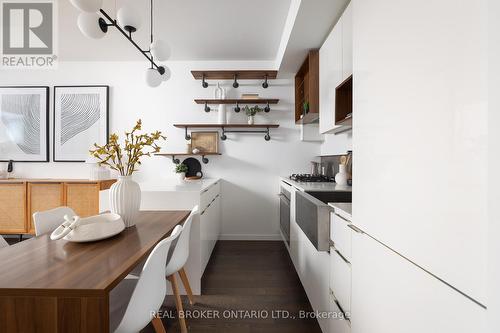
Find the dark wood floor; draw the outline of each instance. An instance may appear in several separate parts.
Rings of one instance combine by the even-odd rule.
[[[317,320],[305,319],[298,319],[299,311],[312,311],[309,302],[285,247],[282,242],[247,241],[219,241],[215,248],[202,281],[202,296],[195,296],[197,303],[192,307],[188,305],[187,299],[183,297],[186,312],[194,310],[193,314],[213,314],[218,313],[221,318],[187,319],[189,333],[268,333],[321,332]],[[164,318],[163,321],[168,333],[180,332],[177,318]],[[167,297],[162,310],[167,314],[172,314],[176,315],[173,297]],[[153,327],[149,326],[143,332],[154,332]],[[282,318],[288,316],[297,318]]]

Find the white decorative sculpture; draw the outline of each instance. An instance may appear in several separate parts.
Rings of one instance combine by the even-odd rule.
[[[77,216],[71,218],[67,215],[64,216],[65,222],[53,231],[50,237],[53,240],[57,240],[62,239],[73,242],[88,242],[100,240],[108,238],[118,234],[125,229],[125,224],[118,214],[109,213],[85,218]]]

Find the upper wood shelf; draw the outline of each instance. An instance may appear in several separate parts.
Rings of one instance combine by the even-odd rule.
[[[257,99],[195,99],[196,104],[208,104],[212,105],[221,104],[277,104],[279,103],[279,99],[266,99],[261,98]]]
[[[196,123],[198,124],[174,124],[175,127],[180,128],[277,128],[281,125],[277,124],[256,124],[252,125],[244,124],[200,124]]]
[[[276,79],[277,75],[277,71],[271,70],[209,70],[207,71],[191,71],[194,78],[198,80],[202,80],[204,76],[205,80],[232,80],[236,76],[238,80],[263,80],[267,77],[269,80]]]

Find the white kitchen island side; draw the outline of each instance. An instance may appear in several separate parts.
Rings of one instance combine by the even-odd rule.
[[[202,179],[204,180],[187,182],[180,184],[175,184],[175,181],[160,181],[153,183],[140,183],[142,197],[141,200],[141,210],[190,210],[198,204],[200,213],[193,221],[190,238],[190,251],[188,260],[185,268],[194,295],[201,295],[201,279],[212,252],[216,243],[219,238],[221,226],[221,208],[220,179]],[[179,282],[180,293],[185,294],[184,286]],[[173,293],[168,283],[169,294]]]

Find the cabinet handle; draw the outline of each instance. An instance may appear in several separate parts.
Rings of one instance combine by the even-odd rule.
[[[350,319],[345,312],[336,298],[334,296],[334,301],[337,306],[341,312],[343,316],[346,320],[350,322]]]
[[[329,290],[330,294],[333,299],[334,302],[337,306],[345,319],[350,323],[350,319],[347,315],[338,301],[334,293],[330,288]]]
[[[344,221],[349,224],[352,222],[350,221],[336,213],[335,214],[336,216]]]
[[[364,234],[364,231],[363,231],[357,227],[351,224],[346,225],[351,229],[357,233]]]
[[[350,265],[350,262],[337,250],[334,246],[333,248],[334,250],[345,263]]]

